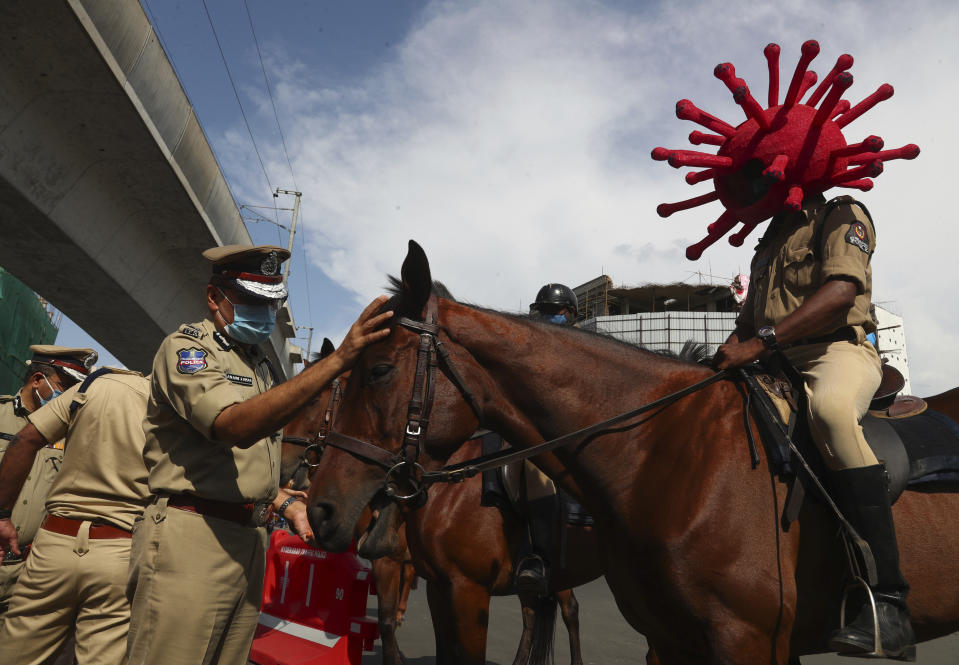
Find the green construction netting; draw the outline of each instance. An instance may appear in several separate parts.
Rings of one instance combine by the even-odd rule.
[[[30,357],[29,346],[33,344],[51,344],[56,340],[57,331],[45,308],[33,291],[2,268],[0,268],[0,394],[11,394],[22,386],[26,365],[25,361]]]

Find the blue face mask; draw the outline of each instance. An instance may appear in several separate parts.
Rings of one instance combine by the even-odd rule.
[[[554,314],[552,315],[548,315],[544,317],[544,320],[549,323],[557,325],[568,325],[568,320],[564,314]]]
[[[276,313],[279,307],[279,301],[273,301],[260,305],[247,305],[234,303],[221,291],[222,296],[233,305],[234,314],[232,323],[225,325],[224,330],[232,339],[244,344],[259,344],[265,342],[270,336],[275,327],[276,319]]]
[[[47,398],[42,397],[37,390],[35,390],[38,400],[41,406],[46,404],[54,399],[59,395],[63,394],[63,391],[55,389],[46,377],[44,375],[44,380],[47,384],[51,391],[51,395]]]

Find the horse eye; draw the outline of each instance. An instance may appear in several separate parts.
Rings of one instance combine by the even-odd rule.
[[[373,381],[383,378],[391,372],[393,368],[391,365],[385,364],[377,364],[371,368],[370,373],[370,380]]]

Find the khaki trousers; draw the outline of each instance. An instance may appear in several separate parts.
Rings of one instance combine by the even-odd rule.
[[[25,562],[20,562],[0,566],[0,628],[3,624],[5,615],[5,609],[12,597],[17,581],[25,566]]]
[[[76,632],[76,658],[79,665],[110,665],[124,663],[130,613],[125,591],[131,543],[127,538],[88,539],[90,521],[84,521],[75,537],[39,530],[12,599],[0,635],[0,662],[21,665],[40,665],[58,651],[74,628]]]
[[[249,527],[168,507],[164,497],[147,508],[134,530],[127,594],[131,600],[132,610],[128,650],[129,662],[136,665],[211,664],[235,665],[246,663],[258,619],[263,583],[267,538],[265,529]]]
[[[875,465],[879,462],[865,440],[859,422],[866,413],[881,380],[881,362],[875,349],[870,343],[858,344],[842,341],[838,342],[797,346],[786,350],[785,354],[793,366],[804,376],[809,406],[808,420],[813,436],[830,470],[840,470]]]

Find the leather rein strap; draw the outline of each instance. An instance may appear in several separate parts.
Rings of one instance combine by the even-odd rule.
[[[446,467],[436,472],[424,472],[417,462],[423,443],[433,402],[435,383],[435,369],[439,366],[461,393],[476,415],[482,427],[482,413],[475,398],[456,369],[448,350],[439,338],[439,327],[436,322],[436,298],[432,296],[427,306],[427,322],[416,321],[403,317],[398,319],[397,324],[419,334],[416,372],[407,414],[407,423],[400,452],[394,453],[368,442],[331,430],[325,437],[325,444],[338,448],[387,470],[386,484],[389,492],[397,499],[412,498],[420,494],[426,485],[438,482],[460,482],[484,471],[536,456],[609,429],[613,426],[655,409],[666,406],[713,383],[728,378],[727,371],[718,372],[692,385],[625,413],[526,449],[501,451]],[[394,475],[400,476],[417,489],[413,494],[402,496],[390,491],[390,485]],[[413,476],[417,469],[421,470],[418,477]],[[626,427],[638,426],[639,421]]]

